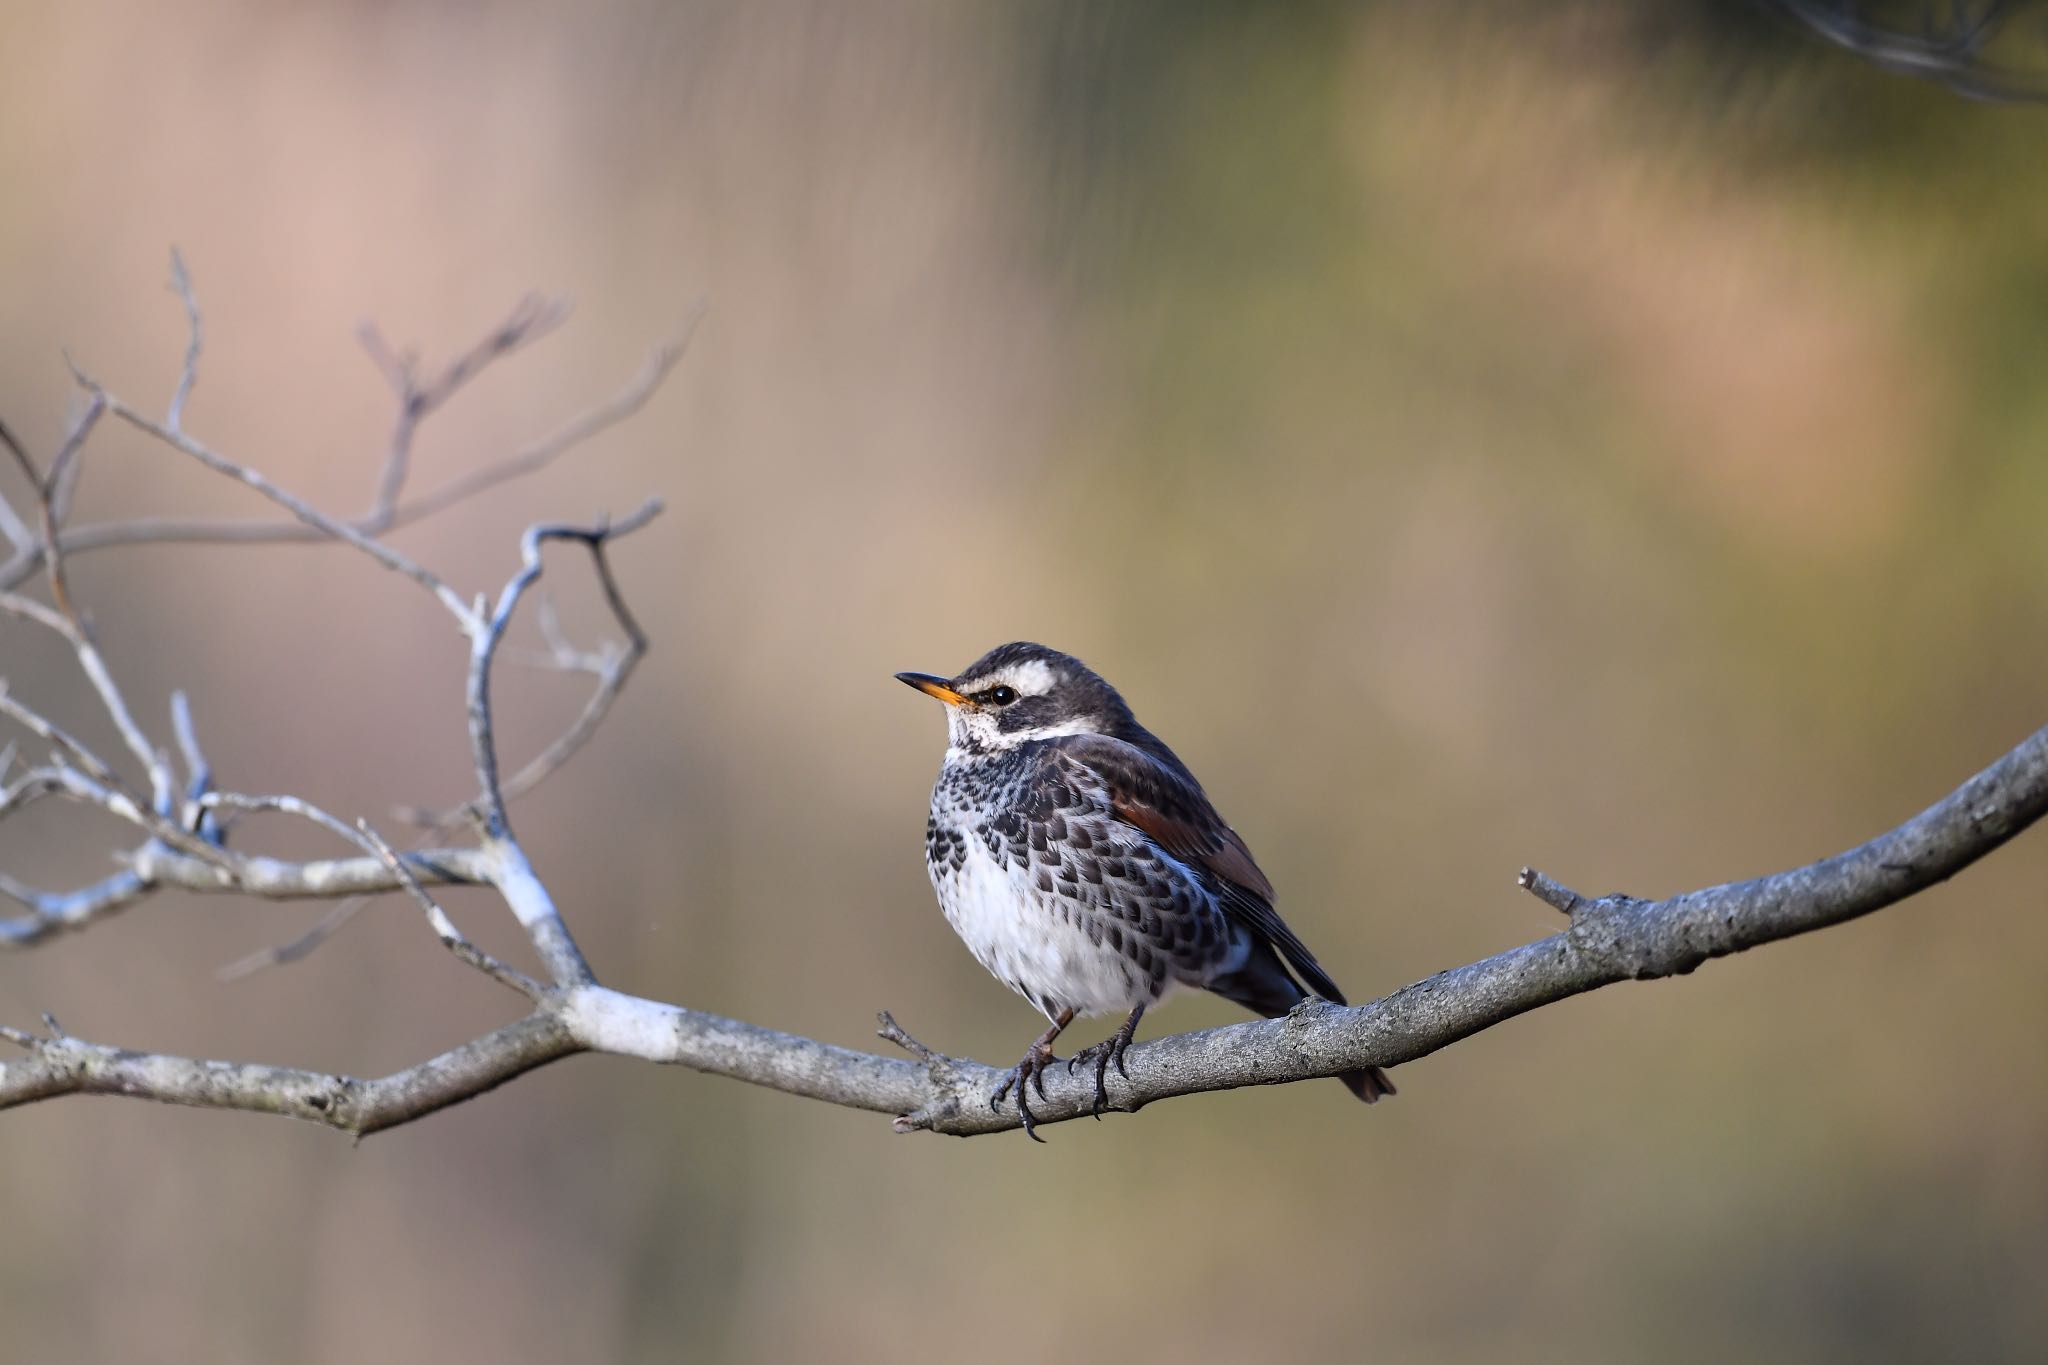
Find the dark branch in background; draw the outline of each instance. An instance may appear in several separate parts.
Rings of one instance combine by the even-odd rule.
[[[2030,6],[2005,0],[1955,0],[1906,6],[1855,3],[1850,0],[1761,0],[1765,7],[1798,24],[1817,37],[1888,72],[1937,83],[1969,99],[2004,102],[2039,102],[2048,99],[2048,70],[2040,69],[2039,39],[2044,15],[2034,6],[2035,70],[2029,72],[1992,56],[2002,40],[2010,48],[2017,18]],[[1911,28],[1887,26],[1872,17],[1872,11],[1887,12],[1902,8],[1918,11],[1919,23]]]
[[[466,642],[468,718],[477,796],[453,813],[425,818],[437,837],[461,824],[472,842],[400,853],[373,830],[288,795],[256,796],[220,788],[183,695],[174,696],[171,721],[185,783],[132,717],[75,609],[0,590],[0,611],[69,644],[151,789],[147,797],[111,763],[0,687],[0,713],[54,752],[16,774],[17,746],[0,747],[0,818],[48,797],[94,806],[135,826],[141,839],[115,875],[73,892],[39,892],[0,872],[0,894],[22,902],[28,913],[0,923],[0,947],[25,947],[91,924],[160,890],[341,901],[389,892],[410,895],[454,958],[517,992],[530,1008],[519,1020],[390,1077],[363,1081],[320,1071],[175,1057],[86,1042],[57,1030],[0,1029],[26,1055],[0,1064],[0,1109],[66,1094],[109,1094],[297,1117],[360,1135],[419,1118],[573,1052],[598,1052],[693,1068],[840,1105],[890,1113],[899,1129],[970,1135],[1018,1127],[1015,1108],[993,1109],[988,1098],[1005,1072],[928,1049],[884,1014],[880,1033],[910,1057],[872,1055],[609,989],[600,984],[514,834],[506,803],[559,768],[602,719],[646,644],[605,555],[609,541],[648,522],[654,503],[618,523],[532,526],[523,534],[521,564],[491,605],[381,542],[375,526],[398,517],[415,426],[475,372],[560,320],[559,310],[532,303],[431,381],[420,381],[417,362],[371,343],[403,409],[368,519],[342,523],[186,434],[182,420],[199,353],[199,313],[181,263],[173,283],[186,305],[192,339],[169,417],[158,423],[80,374],[89,401],[63,456],[45,474],[11,434],[1,433],[34,490],[37,525],[0,497],[0,532],[53,589],[70,540],[56,478],[62,460],[76,464],[97,413],[108,412],[212,470],[255,488],[293,514],[292,537],[338,541],[421,584],[449,613]],[[1129,1111],[1172,1095],[1327,1077],[1363,1066],[1407,1063],[1529,1010],[1620,981],[1682,975],[1707,960],[1869,914],[1950,877],[2026,828],[2048,810],[2048,729],[2040,731],[1922,814],[1861,847],[1797,870],[1648,902],[1619,894],[1589,898],[1532,869],[1520,884],[1570,920],[1565,931],[1350,1008],[1310,1001],[1285,1017],[1139,1043],[1127,1054],[1128,1077],[1107,1076],[1111,1109]],[[545,546],[560,540],[587,550],[625,645],[580,652],[542,611],[547,664],[593,675],[595,692],[569,728],[514,777],[501,780],[490,688],[506,630],[543,571]],[[450,882],[492,887],[524,929],[543,976],[487,956],[454,925],[427,888]],[[231,847],[222,811],[279,811],[316,822],[354,850],[325,861],[283,861]],[[1096,1081],[1055,1068],[1035,1109],[1041,1125],[1091,1113]],[[168,524],[164,539],[190,539],[189,524]],[[452,485],[479,491],[491,481],[473,475]],[[675,353],[662,351],[652,372],[665,373]],[[269,950],[267,962],[301,955],[290,948]]]

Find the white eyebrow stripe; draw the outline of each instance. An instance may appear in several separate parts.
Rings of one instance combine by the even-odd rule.
[[[1007,684],[1024,696],[1039,696],[1050,692],[1058,681],[1057,671],[1042,660],[1032,659],[995,669],[966,683],[967,690],[978,692],[999,684]]]
[[[1083,734],[1096,734],[1100,732],[1094,720],[1083,717],[1077,717],[1056,724],[1019,731],[1010,732],[1010,737],[1019,742]]]

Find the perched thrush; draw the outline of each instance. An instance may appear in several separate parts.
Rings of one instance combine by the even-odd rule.
[[[1309,993],[1342,1005],[1345,996],[1274,908],[1271,884],[1179,757],[1141,724],[1116,690],[1075,658],[1031,642],[995,648],[954,678],[903,672],[897,678],[946,704],[950,740],[932,797],[926,837],[927,868],[946,918],[985,968],[1044,1013],[1050,1023],[990,1098],[994,1108],[1013,1090],[1025,1131],[1037,1139],[1026,1091],[1054,1061],[1052,1043],[1077,1015],[1127,1014],[1115,1035],[1067,1062],[1094,1062],[1096,1116],[1107,1103],[1106,1068],[1118,1067],[1146,1008],[1185,988],[1209,989],[1267,1018],[1284,1014]],[[1384,1072],[1370,1067],[1341,1073],[1343,1084],[1367,1103],[1395,1092]]]

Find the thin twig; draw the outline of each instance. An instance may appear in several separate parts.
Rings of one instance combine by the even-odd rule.
[[[637,641],[644,651],[644,637],[620,596],[602,552],[607,541],[637,531],[661,511],[660,500],[650,500],[624,519],[587,528],[548,524],[531,526],[521,539],[522,566],[501,591],[496,605],[472,639],[472,661],[469,673],[469,717],[473,756],[488,828],[495,834],[510,832],[505,797],[500,781],[490,697],[493,658],[522,596],[543,573],[542,547],[548,541],[565,540],[580,543],[591,551],[610,605],[631,641]]]
[[[84,742],[42,714],[16,700],[11,694],[5,680],[0,678],[0,714],[10,718],[34,735],[55,746],[82,768],[85,774],[98,784],[117,790],[124,790],[120,776]]]
[[[0,445],[5,447],[24,474],[33,489],[40,495],[44,485],[43,476],[24,446],[4,421],[0,419]]]
[[[364,821],[348,824],[312,803],[291,795],[253,795],[214,791],[201,796],[199,804],[210,809],[225,807],[250,812],[273,812],[293,815],[321,826],[376,858],[390,873],[400,888],[408,892],[425,910],[431,927],[453,955],[476,969],[537,1001],[546,993],[546,988],[486,953],[462,935],[401,858]]]
[[[199,742],[193,720],[189,700],[182,690],[172,692],[170,703],[173,730],[186,768],[185,809],[181,817],[182,824],[210,842],[218,843],[218,826],[209,812],[200,804],[200,800],[213,786],[212,770]]]
[[[358,819],[356,827],[376,853],[426,913],[430,924],[445,947],[459,959],[538,1003],[548,995],[546,987],[482,950],[459,931],[439,904],[427,893],[418,880],[383,839],[365,821]]]
[[[27,599],[0,592],[0,611],[33,621],[55,631],[68,642],[127,747],[141,760],[151,779],[152,797],[146,808],[159,818],[168,818],[171,804],[171,781],[167,759],[153,747],[136,724],[99,651],[75,620]],[[63,746],[87,767],[88,773],[97,781],[133,799],[138,808],[143,804],[118,773],[55,723],[8,697],[4,682],[0,680],[0,714],[6,714],[40,736]]]
[[[0,419],[0,446],[4,446],[21,469],[32,489],[40,499],[43,487],[42,478],[25,448],[4,421]],[[0,497],[0,530],[22,553],[39,544],[39,538],[16,513],[4,497]]]
[[[223,983],[238,981],[261,971],[301,960],[323,944],[350,921],[369,903],[370,897],[358,895],[339,902],[321,915],[310,929],[290,941],[263,947],[216,969],[215,979]]]
[[[295,516],[300,522],[327,537],[348,544],[389,569],[415,581],[433,594],[467,631],[473,620],[468,604],[437,575],[380,540],[322,512],[253,469],[225,457],[187,435],[162,425],[106,391],[98,380],[82,370],[76,373],[81,387],[104,398],[109,413],[192,458],[213,471],[244,484]]]
[[[82,444],[103,411],[103,407],[86,395],[73,393],[69,406],[72,414],[67,421],[67,435],[53,462],[50,497],[54,521],[61,530],[68,522],[71,507],[84,465],[84,460],[69,457],[68,447]]]
[[[394,354],[373,323],[364,323],[358,331],[362,344],[399,399],[399,413],[367,522],[388,524],[409,472],[413,442],[420,424],[491,363],[553,332],[570,315],[568,302],[530,294],[521,299],[509,318],[473,347],[452,361],[435,380],[420,384],[416,356]]]
[[[86,622],[71,604],[65,571],[61,532],[67,490],[77,485],[75,470],[81,466],[79,458],[86,440],[106,408],[96,395],[83,405],[52,461],[47,478],[39,493],[41,542],[52,599],[86,639],[91,638]]]
[[[1581,906],[1588,903],[1579,894],[1532,867],[1524,866],[1518,875],[1516,884],[1556,910],[1569,916],[1577,913]]]
[[[591,437],[639,412],[684,354],[688,332],[683,340],[657,349],[638,375],[615,397],[577,416],[522,451],[455,478],[417,498],[394,506],[386,516],[361,518],[341,523],[366,536],[378,536],[423,520],[494,487],[541,470]],[[312,544],[336,539],[322,528],[297,521],[142,518],[74,527],[63,535],[63,550],[72,556],[119,547],[159,544]],[[44,562],[39,542],[0,565],[0,590],[18,586]],[[693,329],[704,308],[701,302],[689,317]]]
[[[172,432],[181,431],[184,410],[196,385],[198,366],[203,344],[202,319],[190,275],[181,253],[174,247],[171,253],[171,289],[180,299],[186,315],[188,327],[188,341],[178,383],[167,410],[166,425]]]
[[[394,511],[394,522],[401,523],[424,518],[497,485],[540,470],[587,439],[637,412],[659,388],[663,381],[683,357],[709,305],[700,298],[688,313],[679,339],[656,349],[633,380],[615,398],[574,418],[526,450],[456,478],[400,506]]]

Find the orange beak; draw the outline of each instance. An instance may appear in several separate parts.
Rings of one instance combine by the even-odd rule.
[[[900,681],[951,706],[966,704],[967,698],[950,687],[946,679],[933,675],[911,672],[901,672],[893,675]]]

